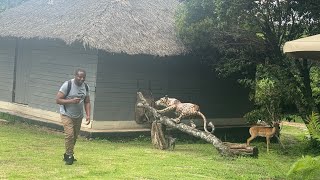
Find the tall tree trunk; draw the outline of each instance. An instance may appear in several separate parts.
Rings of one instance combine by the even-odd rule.
[[[307,59],[303,59],[302,61],[296,60],[295,63],[299,70],[302,77],[303,82],[303,86],[300,87],[301,92],[303,96],[302,98],[303,100],[301,101],[302,105],[300,107],[300,115],[301,113],[303,117],[302,118],[305,124],[308,124],[307,116],[311,115],[312,112],[319,112],[316,105],[314,98],[312,94],[311,81],[310,74],[310,70],[309,63]]]

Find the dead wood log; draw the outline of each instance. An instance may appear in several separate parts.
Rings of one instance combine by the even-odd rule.
[[[224,145],[228,146],[233,153],[239,155],[247,155],[257,157],[258,155],[258,149],[257,147],[247,146],[247,145],[243,143],[241,144],[237,143],[223,142]]]
[[[225,145],[232,149],[245,149],[249,147],[251,146],[247,146],[247,145],[243,143],[241,144],[237,143],[223,142]]]
[[[232,156],[244,154],[246,156],[247,152],[240,151],[236,149],[233,149],[223,143],[222,141],[212,134],[207,132],[201,131],[197,129],[191,127],[183,123],[176,124],[173,120],[173,119],[163,116],[157,112],[157,110],[150,106],[147,102],[140,91],[137,94],[138,99],[137,106],[145,108],[146,110],[152,114],[156,122],[160,123],[166,126],[177,129],[188,134],[192,135],[192,136],[200,138],[212,144],[221,155],[228,156]]]

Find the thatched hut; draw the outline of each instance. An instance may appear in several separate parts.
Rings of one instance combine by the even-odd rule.
[[[154,97],[158,98],[166,94],[184,101],[189,101],[199,104],[205,114],[217,124],[223,122],[230,125],[239,124],[241,117],[248,109],[247,92],[232,81],[218,79],[212,71],[196,59],[187,55],[187,50],[178,40],[174,29],[174,13],[180,2],[176,0],[76,0],[30,0],[15,8],[10,9],[0,14],[0,108],[4,111],[11,111],[34,116],[50,121],[59,123],[58,107],[55,103],[55,96],[60,85],[66,80],[73,77],[72,72],[76,67],[81,67],[87,70],[87,82],[91,88],[92,114],[93,123],[87,128],[107,130],[130,130],[139,129],[144,127],[134,122],[134,113],[136,98],[136,92],[142,89],[147,89],[152,91]]]

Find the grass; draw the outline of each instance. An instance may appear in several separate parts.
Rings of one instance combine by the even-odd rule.
[[[75,154],[78,161],[72,166],[65,166],[61,158],[64,152],[64,137],[62,133],[53,132],[43,128],[18,123],[10,124],[0,124],[0,179],[187,179],[285,179],[288,171],[293,163],[304,155],[315,156],[307,150],[308,145],[306,140],[304,140],[305,132],[295,127],[284,126],[282,132],[282,140],[287,149],[283,150],[279,144],[271,143],[269,155],[266,151],[266,145],[264,141],[253,140],[252,145],[258,146],[260,152],[258,158],[242,157],[232,159],[230,158],[221,157],[211,144],[201,143],[191,143],[178,141],[174,151],[165,151],[154,149],[149,138],[128,139],[121,141],[115,141],[104,139],[90,141],[83,138],[78,140],[75,150]]]

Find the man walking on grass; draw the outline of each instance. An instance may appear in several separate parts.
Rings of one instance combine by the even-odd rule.
[[[87,84],[84,83],[86,76],[86,71],[82,69],[77,69],[74,74],[74,79],[64,82],[56,96],[56,103],[60,105],[60,109],[61,119],[64,127],[65,139],[65,149],[64,160],[66,165],[72,165],[75,160],[74,155],[74,148],[78,136],[80,131],[82,120],[84,115],[83,110],[84,108],[86,115],[86,124],[88,125],[90,122],[90,115],[91,109],[89,88]]]

